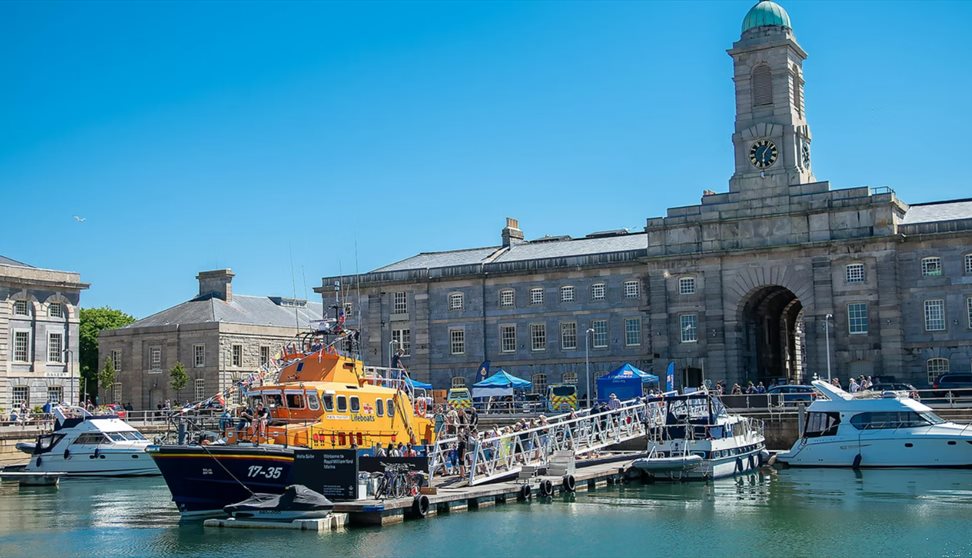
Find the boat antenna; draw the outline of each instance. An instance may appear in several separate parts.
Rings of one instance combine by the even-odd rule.
[[[360,273],[358,259],[358,252],[356,232],[354,234],[354,248],[355,270],[355,281],[356,295],[355,310],[357,313],[357,317],[355,321],[356,328],[360,331],[361,325],[361,301],[360,278]],[[356,346],[356,356],[360,361],[361,355],[360,342]]]
[[[294,309],[295,319],[295,329],[299,332],[300,328],[299,321],[298,310],[296,302],[297,297],[296,294],[296,288],[294,267],[293,252],[292,243],[293,242],[289,243],[290,259],[292,278],[293,297],[294,301],[293,305]]]

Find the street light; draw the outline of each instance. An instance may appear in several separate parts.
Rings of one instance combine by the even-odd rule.
[[[825,328],[826,348],[826,352],[827,374],[828,381],[831,381],[831,359],[830,355],[829,332],[829,323],[833,316],[833,315],[829,313],[825,315]]]
[[[593,328],[588,328],[585,333],[585,352],[586,374],[586,383],[588,407],[592,407],[591,396],[591,382],[590,375],[589,352],[589,345],[590,335],[595,332]]]
[[[67,358],[67,370],[69,377],[73,380],[74,378],[72,366],[73,358],[73,351],[70,349],[66,349],[62,352]],[[78,393],[74,392],[73,394],[69,394],[68,399],[69,401],[77,397]],[[80,377],[79,379],[78,379],[80,384]]]

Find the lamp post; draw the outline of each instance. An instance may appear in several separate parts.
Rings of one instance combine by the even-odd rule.
[[[73,351],[70,349],[65,349],[63,352],[67,359],[67,371],[73,383],[74,376],[73,375],[73,369],[72,365],[73,359]],[[68,396],[69,401],[76,398],[78,395],[77,391]],[[79,382],[80,384],[80,377]]]
[[[585,353],[586,375],[586,383],[588,408],[592,406],[591,395],[591,382],[590,375],[589,352],[589,345],[590,335],[595,332],[593,328],[588,328],[585,333]]]
[[[830,354],[829,333],[829,323],[833,316],[833,315],[829,313],[825,315],[825,328],[826,350],[827,376],[828,381],[831,381],[831,358]]]

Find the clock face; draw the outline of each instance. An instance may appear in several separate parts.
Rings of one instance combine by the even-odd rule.
[[[810,167],[810,144],[807,142],[803,142],[801,151],[802,161],[804,168],[809,169]]]
[[[750,159],[752,164],[757,168],[763,169],[769,167],[774,164],[778,156],[778,151],[776,146],[771,141],[763,139],[758,141],[753,144],[750,150]]]

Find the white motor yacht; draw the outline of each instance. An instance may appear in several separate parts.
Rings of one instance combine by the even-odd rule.
[[[689,394],[647,399],[646,403],[648,434],[648,456],[634,461],[631,465],[650,477],[677,480],[704,480],[724,477],[755,470],[766,462],[769,456],[766,450],[761,421],[728,413],[718,396],[704,391]]]
[[[808,407],[801,436],[789,451],[778,455],[778,462],[792,466],[811,467],[972,467],[972,426],[948,422],[938,416],[927,406],[909,397],[906,392],[863,393],[851,394],[826,382],[814,380],[813,387],[827,398],[818,398]]]
[[[130,476],[159,475],[160,471],[144,449],[152,443],[134,428],[115,415],[93,415],[83,408],[74,406],[56,406],[52,411],[55,417],[54,432],[41,435],[34,444],[18,444],[17,448],[31,455],[28,464],[19,470],[28,473],[64,473],[70,476]],[[5,468],[4,473],[12,469]]]

